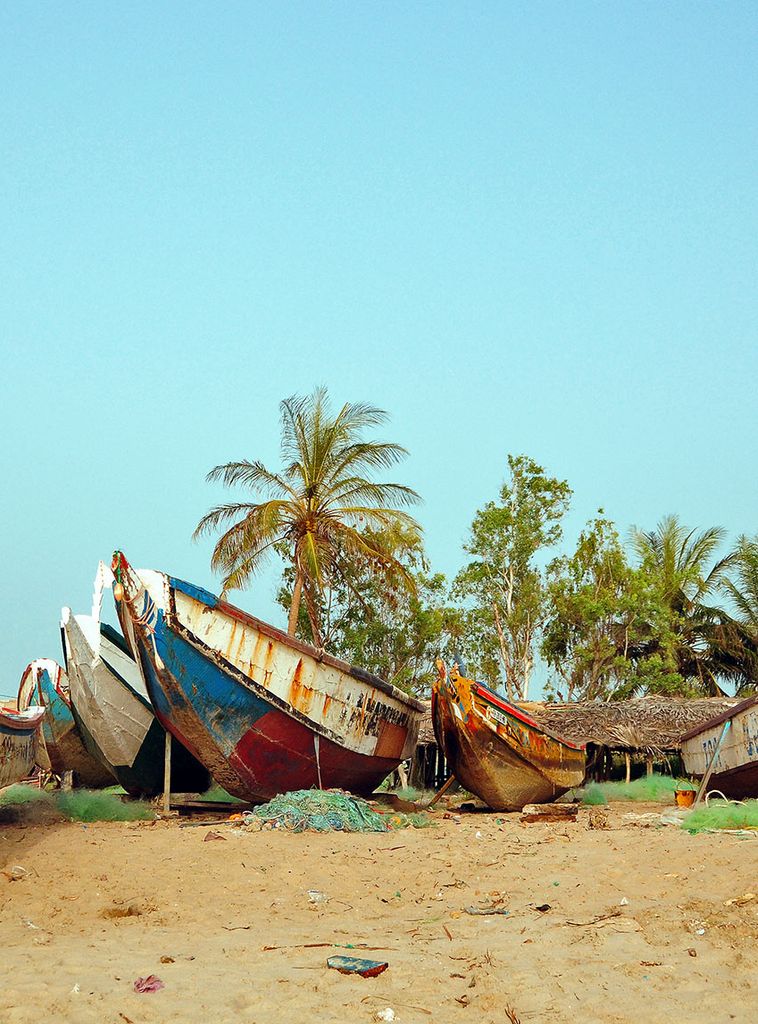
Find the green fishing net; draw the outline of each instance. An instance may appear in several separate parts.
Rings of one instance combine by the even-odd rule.
[[[662,775],[654,774],[641,777],[628,783],[623,782],[589,783],[582,792],[582,802],[587,805],[602,805],[611,802],[633,801],[638,802],[660,802],[673,803],[675,789],[693,789],[689,782]]]
[[[252,814],[265,823],[295,832],[310,830],[321,832],[335,831],[354,832],[388,832],[390,828],[384,817],[372,809],[366,801],[341,791],[301,790],[278,795],[267,803],[255,808]]]
[[[138,800],[123,800],[117,795],[94,790],[77,789],[70,791],[60,791],[54,794],[56,804],[61,813],[70,820],[81,822],[125,821],[144,820],[155,817],[155,812],[147,802]]]
[[[746,829],[758,829],[758,798],[740,803],[711,800],[708,806],[702,805],[690,813],[684,818],[681,827],[692,834],[705,831],[731,829],[737,830]]]
[[[115,792],[80,789],[68,791],[46,791],[33,786],[18,784],[5,789],[0,795],[0,807],[13,807],[20,808],[27,804],[37,808],[44,805],[71,821],[84,822],[141,820],[156,817],[149,804],[143,801],[122,799],[123,790],[119,789]]]

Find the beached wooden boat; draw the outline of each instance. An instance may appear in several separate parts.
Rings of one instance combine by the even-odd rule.
[[[156,718],[140,672],[123,637],[115,629],[99,621],[103,588],[113,578],[103,564],[98,572],[95,588],[95,598],[91,615],[73,615],[68,607],[63,609],[61,625],[67,673],[69,678],[72,711],[86,748],[112,773],[123,788],[132,795],[156,795],[163,790],[165,731]],[[176,742],[172,751],[171,789],[175,792],[202,792],[209,786],[209,774],[188,751]]]
[[[19,710],[23,710],[34,704],[44,707],[46,711],[39,732],[42,747],[46,756],[48,769],[59,775],[71,770],[74,774],[74,781],[81,786],[97,788],[114,784],[114,776],[94,757],[88,752],[81,738],[72,713],[67,675],[53,659],[36,659],[27,667],[22,676],[17,701]]]
[[[337,787],[361,794],[370,793],[400,762],[413,754],[424,706],[381,679],[308,646],[197,587],[160,572],[131,569],[122,553],[115,553],[113,567],[117,582],[115,589],[120,622],[144,674],[148,691],[160,721],[207,766],[218,783],[233,795],[253,801],[264,801],[282,792],[313,787]]]
[[[718,750],[707,788],[718,790],[731,799],[758,798],[758,695],[754,695],[701,725],[682,735],[682,753],[685,769],[690,774],[701,778],[705,774],[712,759],[714,751]]]
[[[520,709],[485,686],[461,675],[456,664],[449,671],[439,662],[439,677],[433,688],[432,713],[435,735],[453,774],[463,786],[494,810],[521,810],[526,804],[549,802],[584,781],[585,751],[583,746],[571,743],[549,733]]]
[[[0,708],[0,788],[11,785],[28,777],[35,766],[35,753],[37,732],[46,710],[39,706],[31,706],[23,711],[15,711],[8,708]]]

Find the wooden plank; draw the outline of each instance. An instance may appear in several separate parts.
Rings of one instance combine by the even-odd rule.
[[[171,749],[172,737],[171,733],[166,730],[165,735],[164,762],[164,777],[163,800],[163,813],[168,815],[170,811],[171,765]]]
[[[579,804],[552,804],[528,804],[523,808],[520,819],[520,823],[563,822],[571,822],[576,821]]]

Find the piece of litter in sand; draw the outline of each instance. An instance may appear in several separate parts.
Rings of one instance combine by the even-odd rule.
[[[376,1021],[392,1022],[396,1020],[396,1015],[394,1011],[390,1006],[383,1009],[376,1011],[374,1016]]]
[[[497,915],[508,916],[510,912],[504,908],[491,907],[481,908],[471,906],[464,908],[465,913],[474,916],[484,916]]]
[[[483,837],[481,831],[477,831],[475,834],[475,838],[478,839],[482,839]]]
[[[327,967],[333,969],[345,974],[358,974],[363,977],[375,977],[384,972],[389,966],[388,962],[384,962],[360,959],[352,957],[340,956],[334,956],[327,959]]]
[[[757,898],[755,893],[749,892],[741,896],[726,901],[725,905],[730,906],[734,905],[739,907],[747,904],[753,901]]]
[[[551,909],[551,905],[546,903],[541,905],[535,906],[535,910],[541,913],[545,913]]]
[[[164,964],[169,964],[175,962],[175,958],[171,956],[167,955],[160,956],[160,962]]]
[[[215,840],[219,840],[226,841],[226,837],[215,831],[211,831],[206,833],[203,841],[206,842]]]
[[[135,980],[133,988],[136,993],[151,993],[156,992],[165,987],[164,981],[152,974],[146,977],[140,977]]]
[[[13,865],[7,870],[3,870],[3,873],[10,882],[18,881],[23,879],[28,873],[28,870],[20,865]]]
[[[323,904],[329,902],[329,897],[325,892],[313,889],[307,891],[308,899],[311,904]]]
[[[74,985],[70,991],[70,994],[79,994],[81,990],[79,985],[78,983]]]
[[[400,1002],[395,1005],[406,1008],[415,1010],[428,1016],[433,1016],[432,1011],[416,1004],[409,1004]],[[369,995],[362,998],[361,1001],[363,1003],[375,1000],[383,1001],[386,996],[373,995]]]
[[[608,913],[600,915],[586,921],[579,921],[567,920],[565,923],[572,926],[583,927],[602,925],[621,916],[621,911],[614,910]]]
[[[629,900],[625,897],[624,897],[619,901],[619,906],[625,906],[629,905]]]

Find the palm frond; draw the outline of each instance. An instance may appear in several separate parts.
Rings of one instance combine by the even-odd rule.
[[[214,507],[202,517],[192,536],[196,540],[234,518],[247,515],[250,511],[256,507],[254,503],[227,503]]]
[[[370,502],[390,506],[409,506],[421,503],[421,498],[412,488],[397,484],[380,484],[371,482],[360,478],[355,477],[340,480],[341,489],[336,494],[327,490],[322,499],[324,509],[345,507],[349,503],[359,502],[363,503]]]

